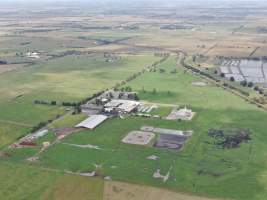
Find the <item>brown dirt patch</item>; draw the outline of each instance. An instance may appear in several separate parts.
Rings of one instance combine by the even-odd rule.
[[[6,65],[0,65],[0,74],[10,71],[17,70],[17,69],[21,69],[23,66],[24,65],[18,64],[9,64],[11,65],[8,64]]]
[[[126,200],[124,199],[131,200],[216,200],[210,198],[204,197],[200,197],[194,196],[187,194],[178,193],[162,189],[147,186],[125,183],[112,181],[108,181],[105,183],[104,190],[104,196],[103,200]]]

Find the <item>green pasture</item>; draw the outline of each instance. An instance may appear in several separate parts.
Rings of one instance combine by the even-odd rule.
[[[244,101],[238,97],[231,94],[214,85],[210,84],[204,87],[193,86],[192,83],[194,82],[205,81],[198,77],[191,74],[178,65],[174,57],[170,57],[169,59],[157,67],[157,72],[148,72],[134,80],[129,83],[133,90],[138,92],[140,99],[160,103],[164,103],[181,105],[185,105],[197,107],[217,109],[219,110],[222,109],[235,108],[242,109],[251,109],[255,110],[255,106],[250,106]],[[160,73],[160,69],[164,69],[166,71],[164,73]],[[175,68],[177,73],[171,73]],[[157,92],[152,92],[155,90]]]
[[[73,134],[57,144],[52,146],[41,154],[39,160],[34,164],[42,168],[55,169],[61,171],[68,170],[79,173],[90,172],[95,170],[100,177],[111,176],[113,180],[119,180],[162,187],[172,190],[192,193],[207,196],[241,200],[264,200],[267,195],[265,176],[266,176],[267,137],[265,133],[267,126],[265,120],[267,114],[255,106],[249,104],[243,100],[211,84],[205,87],[194,87],[191,82],[203,81],[199,78],[191,75],[178,65],[175,57],[171,56],[168,60],[157,67],[155,72],[147,72],[128,84],[134,91],[138,91],[140,99],[148,102],[162,104],[158,113],[162,115],[167,114],[168,105],[186,105],[191,108],[197,113],[194,119],[189,122],[181,122],[156,119],[133,117],[109,119],[94,130],[86,130]],[[152,146],[145,147],[121,143],[122,138],[132,130],[138,130],[145,125],[182,130],[194,130],[193,136],[187,142],[180,152],[172,150],[158,149]],[[247,143],[242,143],[239,147],[231,149],[224,149],[214,144],[214,138],[207,136],[210,128],[222,129],[227,128],[249,129],[252,133],[252,140]],[[11,155],[0,159],[12,162],[27,162],[25,158],[34,155],[38,149],[31,148],[19,150],[5,150]],[[55,64],[34,69],[38,70],[38,74],[50,74],[52,69],[58,74],[73,73],[73,65],[67,65],[66,70],[57,69]],[[153,178],[153,174],[159,168],[162,175],[170,171],[170,177],[166,182]],[[77,117],[67,115],[64,122],[59,120],[55,127],[66,126],[75,122]],[[97,145],[101,149],[84,148],[74,145],[87,145],[85,144]],[[114,83],[118,80],[119,76],[112,71],[102,76],[113,76]],[[120,68],[111,64],[114,71],[119,70],[121,74],[128,74]],[[89,76],[97,71],[102,69],[97,67],[88,71]],[[156,155],[160,158],[155,161],[146,158],[151,155]],[[82,97],[81,92],[79,96],[79,91],[71,99]],[[57,101],[65,100],[63,94]],[[24,96],[14,101],[22,101]],[[130,66],[126,71],[133,72]],[[79,70],[84,70],[82,64]],[[65,94],[70,94],[64,89]],[[105,66],[103,70],[108,70]]]
[[[91,200],[102,200],[103,194],[104,181],[100,179],[76,176],[77,175],[67,175],[60,172],[47,170],[38,168],[33,166],[29,166],[24,164],[19,164],[13,163],[1,162],[0,168],[1,188],[0,199],[11,200],[16,200],[14,199],[23,200],[55,200],[59,199],[70,200],[82,199]]]
[[[83,120],[86,119],[87,115],[83,113],[79,114],[71,115],[73,114],[69,113],[62,118],[53,122],[53,123],[49,125],[49,128],[60,128],[64,127],[71,128],[73,127]]]
[[[219,111],[210,109],[197,109],[198,114],[192,122],[180,122],[132,117],[124,120],[120,119],[114,119],[104,122],[104,124],[92,131],[85,131],[76,133],[49,149],[41,155],[39,165],[64,170],[70,170],[76,172],[89,172],[95,170],[102,176],[110,176],[115,180],[120,180],[163,187],[178,191],[183,191],[217,197],[243,199],[256,199],[257,193],[265,194],[264,185],[260,180],[265,172],[264,169],[266,153],[264,129],[266,125],[263,121],[250,122],[259,117],[266,117],[266,114],[256,110],[251,116],[243,117],[247,111],[241,110],[234,110],[237,113],[224,117],[231,110],[223,110]],[[145,125],[151,125],[157,127],[171,128],[183,130],[194,130],[194,134],[181,152],[159,149],[152,147],[143,147],[132,145],[128,145],[121,143],[121,139],[129,132],[133,130],[138,130]],[[229,127],[235,127],[250,128],[253,133],[251,142],[242,144],[239,148],[231,149],[222,149],[213,144],[213,139],[209,137],[207,133],[210,128],[220,128]],[[171,167],[169,180],[165,183],[152,177],[155,170],[161,169],[162,174],[166,174]],[[88,144],[100,146],[100,150],[76,147],[69,144],[75,144],[84,145]],[[156,155],[161,158],[155,162],[145,158],[151,155]],[[241,186],[246,192],[241,195],[239,190]],[[96,169],[94,165],[98,165],[101,167]],[[240,187],[233,187],[238,183]],[[245,184],[250,180],[250,184]]]
[[[9,144],[16,140],[22,135],[26,133],[29,129],[29,127],[26,127],[5,122],[0,122],[0,149],[4,146]]]
[[[58,144],[50,148],[42,154],[37,165],[64,170],[69,170],[80,173],[95,170],[102,176],[110,176],[115,180],[120,180],[163,187],[177,191],[182,191],[215,197],[250,200],[248,199],[264,200],[267,194],[265,177],[266,171],[266,156],[267,148],[265,144],[267,140],[265,132],[267,126],[264,120],[267,116],[265,112],[220,88],[210,85],[206,87],[197,87],[192,85],[192,81],[202,81],[186,72],[178,66],[177,73],[170,73],[176,66],[176,60],[172,57],[157,68],[157,72],[148,72],[129,84],[133,89],[139,91],[139,95],[142,100],[168,104],[187,105],[197,113],[194,119],[189,122],[182,122],[132,117],[124,119],[112,119],[105,122],[93,131],[84,131],[71,135]],[[159,149],[151,146],[145,147],[124,144],[120,141],[129,131],[138,130],[145,125],[151,125],[156,127],[171,128],[182,130],[193,130],[194,133],[181,152]],[[207,135],[210,128],[236,128],[249,129],[252,133],[252,140],[247,143],[242,143],[239,148],[223,149],[214,144],[214,140]],[[170,169],[170,178],[166,183],[152,177],[156,169],[161,169],[161,173],[166,174]],[[72,144],[84,145],[88,144],[100,146],[100,150],[77,147]],[[146,156],[156,155],[161,158],[155,161],[147,160]],[[165,69],[165,73],[160,73],[160,68]],[[152,91],[156,87],[156,94]],[[95,165],[101,166],[96,169]]]
[[[135,55],[120,54],[118,59],[113,62],[107,62],[102,54],[88,54],[90,55],[73,56],[69,56],[52,60],[47,62],[38,64],[16,71],[0,74],[0,108],[1,106],[0,118],[3,122],[10,121],[24,124],[29,127],[37,125],[38,123],[53,119],[58,115],[63,115],[67,109],[60,106],[63,101],[72,102],[78,101],[104,89],[112,87],[134,73],[138,72],[158,59],[151,54]],[[26,131],[15,131],[14,136],[10,133],[4,132],[5,127],[2,127],[0,136],[5,135],[3,139],[9,141],[7,135],[14,139],[17,137],[18,133],[23,132],[24,135]],[[44,100],[49,102],[53,100],[57,101],[58,106],[44,105],[38,105],[34,104],[34,100]],[[7,142],[3,142],[5,145]]]

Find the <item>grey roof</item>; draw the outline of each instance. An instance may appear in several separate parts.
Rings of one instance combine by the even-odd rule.
[[[116,99],[112,100],[106,104],[105,105],[106,108],[117,108],[121,110],[126,112],[130,112],[138,106],[140,105],[140,103],[136,101],[128,100],[117,99],[115,100]]]
[[[80,123],[75,126],[76,127],[81,127],[90,129],[94,129],[97,126],[103,122],[107,119],[107,116],[103,115],[91,115],[90,117]]]

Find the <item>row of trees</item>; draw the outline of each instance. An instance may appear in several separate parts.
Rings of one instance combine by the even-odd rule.
[[[53,100],[52,101],[40,100],[34,100],[34,104],[49,105],[50,105],[54,106],[58,104],[57,101]],[[62,102],[62,104],[60,105],[68,107],[69,106],[76,107],[74,106],[79,106],[79,103],[75,102]]]
[[[48,121],[41,122],[35,126],[33,128],[32,126],[31,133],[32,133],[37,131],[41,129],[42,128],[43,128],[50,123],[51,123],[56,119],[60,118],[62,116],[58,115],[53,119],[49,119]]]
[[[93,99],[101,95],[106,91],[109,89],[107,89],[98,92],[78,102],[62,102],[62,105],[65,106],[69,106],[74,107],[74,111],[72,113],[73,115],[76,114],[80,113],[82,111],[80,106]],[[123,81],[119,84],[116,85],[114,89],[116,90],[119,87],[134,79],[138,76],[145,72],[145,69],[141,71],[143,72],[136,73],[129,77],[124,81]],[[31,132],[35,132],[46,126],[47,124],[52,123],[55,119],[50,119],[50,120],[43,122],[41,122],[35,126],[31,129]],[[39,100],[35,100],[34,103],[37,104],[53,105],[57,105],[57,101],[49,101]],[[152,64],[149,68],[153,68],[157,65],[165,61],[168,57],[169,56],[167,56],[162,59]],[[129,92],[132,91],[132,88],[128,86],[123,88],[127,91]],[[68,52],[67,53],[75,54],[78,52]],[[56,118],[57,119],[61,116],[57,114]],[[137,100],[138,98],[137,94],[134,98]],[[61,55],[64,56],[66,55]]]
[[[145,73],[146,71],[146,69],[143,69],[143,70],[137,73],[135,73],[127,78],[124,81],[120,81],[122,82],[116,84],[114,88],[114,90],[119,90],[118,88],[135,79],[139,76]],[[153,63],[152,65],[147,67],[148,71],[152,71],[156,69],[156,66],[160,64],[165,61],[168,57],[169,55],[165,57],[160,60]]]
[[[264,89],[259,87],[258,85],[255,85],[255,87],[253,82],[248,82],[245,80],[244,80],[240,82],[240,85],[244,87],[247,87],[252,88],[260,94],[264,94]],[[234,77],[230,77],[230,81],[234,82],[235,81]]]
[[[157,94],[157,89],[156,88],[152,88],[154,89],[150,92],[153,94]],[[143,93],[147,93],[149,91],[146,91],[144,87],[142,87],[142,91]],[[167,95],[171,95],[171,91],[168,90],[167,93]]]
[[[38,104],[49,105],[57,105],[57,102],[56,101],[52,101],[38,100],[34,100],[34,104]]]
[[[241,81],[240,84],[245,87],[248,87],[252,88],[253,86],[253,89],[259,93],[260,94],[264,94],[264,89],[259,87],[260,86],[256,85],[254,86],[254,83],[250,82],[248,82],[244,80],[245,81]]]
[[[186,68],[192,71],[193,72],[204,76],[219,83],[220,82],[222,82],[217,78],[215,77],[210,74],[200,70],[201,69],[198,69],[189,65],[184,62],[185,58],[184,57],[181,61],[181,64]],[[223,83],[223,86],[228,88],[232,90],[234,90],[242,94],[242,95],[249,96],[249,93],[240,89],[240,88],[234,86],[227,83]],[[215,71],[214,73],[219,73]]]
[[[132,92],[132,88],[129,86],[124,87],[120,88],[120,91],[123,92]]]
[[[246,87],[253,88],[254,84],[253,82],[248,82],[245,80],[244,80],[240,82],[240,85],[244,87]],[[261,94],[265,93],[264,92],[262,88],[261,90],[257,85],[256,87],[255,85],[254,90],[257,91]],[[234,77],[230,77],[229,79],[231,82],[235,82],[235,81]],[[220,74],[221,77],[225,77],[225,74],[223,73]],[[245,92],[239,89],[239,91],[242,91],[241,93],[245,94],[247,92]],[[216,70],[213,72],[216,74],[219,72]]]

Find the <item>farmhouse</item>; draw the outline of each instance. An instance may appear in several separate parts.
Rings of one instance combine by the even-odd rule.
[[[39,59],[40,57],[38,53],[36,52],[28,52],[27,55],[28,59],[29,58]]]
[[[93,115],[91,116],[85,120],[75,126],[77,128],[84,128],[93,129],[103,122],[107,119],[107,116],[103,115]]]
[[[140,104],[139,102],[135,101],[127,100],[117,99],[115,100],[116,99],[112,100],[111,101],[104,105],[104,111],[107,112],[111,112],[124,113],[128,113],[132,112],[136,110]]]

